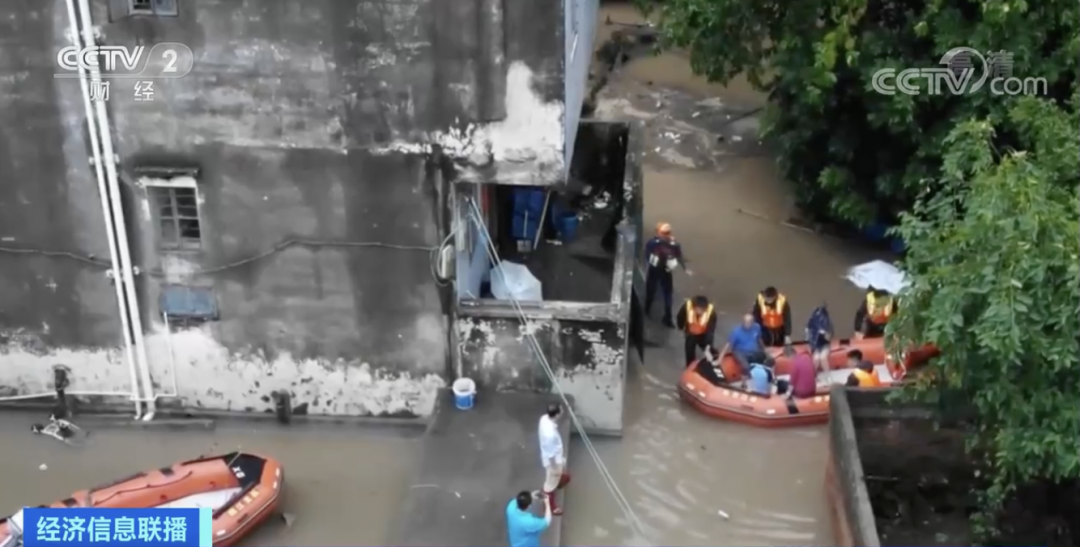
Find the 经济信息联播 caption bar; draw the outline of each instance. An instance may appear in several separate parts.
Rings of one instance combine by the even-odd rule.
[[[74,508],[27,508],[15,514],[8,521],[8,538],[0,537],[0,547],[12,547],[15,543],[9,543],[17,534],[25,547],[84,547],[109,545],[131,547],[213,547],[213,508]]]

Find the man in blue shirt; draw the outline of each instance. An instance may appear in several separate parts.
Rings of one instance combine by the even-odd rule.
[[[745,314],[741,324],[735,327],[730,333],[721,355],[725,355],[730,351],[745,376],[750,376],[752,363],[762,363],[766,360],[765,348],[761,338],[762,332],[761,327],[755,320],[752,314]]]
[[[541,518],[534,515],[529,510],[534,498],[533,494],[527,491],[522,491],[513,499],[509,503],[506,509],[507,526],[510,547],[539,547],[541,534],[549,527],[552,519],[551,507],[545,495],[545,516]]]

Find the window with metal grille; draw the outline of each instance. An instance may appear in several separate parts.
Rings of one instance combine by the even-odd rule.
[[[158,210],[159,241],[161,248],[169,250],[201,250],[201,229],[198,208],[197,192],[195,188],[171,187],[153,187],[149,189],[156,203]]]
[[[127,15],[145,15],[168,16],[178,16],[178,0],[127,0]]]

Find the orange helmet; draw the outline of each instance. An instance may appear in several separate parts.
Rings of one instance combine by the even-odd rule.
[[[661,222],[657,224],[656,229],[657,234],[662,236],[666,236],[672,234],[672,228],[670,224],[665,222]]]

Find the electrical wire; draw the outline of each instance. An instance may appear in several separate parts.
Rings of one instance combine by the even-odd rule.
[[[11,254],[20,254],[37,255],[53,257],[67,258],[94,265],[107,267],[111,267],[111,263],[91,256],[85,256],[66,251],[53,251],[34,249],[25,249],[5,247],[0,247],[0,252]]]
[[[572,422],[589,454],[599,470],[609,491],[619,507],[632,531],[637,534],[650,546],[654,545],[649,539],[642,523],[634,512],[632,507],[619,488],[585,431],[583,425],[571,406],[568,399],[543,351],[533,333],[532,323],[525,314],[518,300],[511,294],[509,298],[522,325],[523,336],[530,342],[530,347],[540,362],[568,413]],[[485,249],[489,259],[497,269],[503,264],[486,226],[480,219],[484,217],[474,199],[467,197],[470,207],[470,218],[477,226],[486,241]]]
[[[447,238],[443,244],[436,246],[410,245],[373,241],[335,241],[300,239],[296,238],[284,240],[265,251],[246,258],[222,265],[209,268],[196,270],[185,275],[197,276],[212,275],[252,263],[267,258],[288,248],[296,246],[318,248],[381,248],[408,251],[417,251],[437,253],[449,238]],[[0,253],[36,255],[67,258],[90,264],[108,268],[112,266],[110,262],[91,256],[85,256],[65,251],[52,251],[36,249],[25,249],[6,247],[0,247]],[[162,277],[167,273],[159,269],[141,270],[150,275]]]

